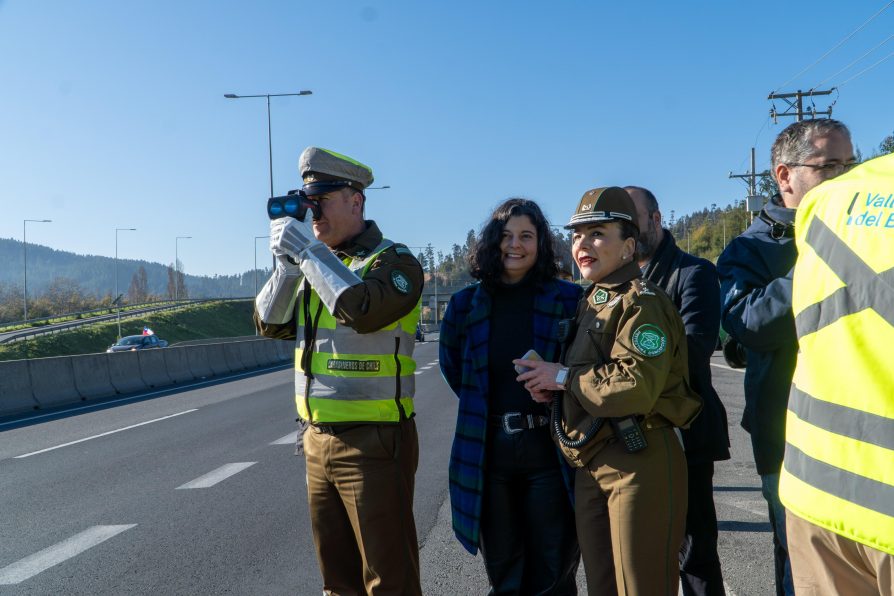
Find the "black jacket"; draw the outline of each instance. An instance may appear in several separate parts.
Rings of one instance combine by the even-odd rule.
[[[722,324],[725,330],[746,348],[747,358],[744,383],[746,404],[741,425],[750,433],[758,474],[779,473],[783,457],[785,438],[785,419],[789,392],[796,361],[798,345],[792,310],[792,270],[797,256],[792,226],[796,210],[784,207],[775,196],[743,234],[732,240],[719,258],[717,267],[721,282]]]
[[[702,463],[730,459],[728,428],[726,410],[712,385],[710,358],[716,346],[720,323],[720,303],[717,271],[711,262],[685,252],[677,246],[669,230],[665,229],[663,239],[652,259],[644,268],[643,276],[663,289],[680,312],[684,324],[688,348],[690,385],[703,401],[703,410],[688,429],[682,431],[688,463]]]

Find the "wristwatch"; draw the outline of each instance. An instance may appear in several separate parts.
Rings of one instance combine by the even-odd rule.
[[[564,388],[566,382],[568,377],[569,370],[566,366],[559,369],[555,379],[556,384],[560,385]]]

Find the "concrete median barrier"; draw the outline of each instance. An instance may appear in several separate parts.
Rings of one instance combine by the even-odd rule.
[[[202,379],[214,376],[214,372],[211,367],[209,360],[209,351],[206,344],[199,346],[191,346],[187,348],[183,348],[185,351],[190,370],[196,379]]]
[[[4,416],[25,413],[37,409],[39,405],[32,393],[30,374],[27,360],[15,360],[11,361],[0,362],[0,416]]]
[[[280,359],[280,362],[285,362],[293,360],[296,346],[294,340],[275,340]]]
[[[240,349],[237,343],[224,343],[223,348],[224,356],[227,367],[230,372],[238,372],[246,369],[247,367],[241,358]]]
[[[173,383],[167,371],[162,349],[150,349],[137,351],[142,380],[148,387],[153,388],[164,387],[172,385]]]
[[[182,383],[191,381],[196,378],[192,372],[189,363],[188,355],[189,349],[173,347],[175,348],[165,348],[161,350],[168,375],[173,383]]]
[[[122,394],[134,393],[148,389],[142,378],[139,361],[139,352],[135,351],[119,352],[108,355],[110,378],[111,382],[117,393]]]
[[[279,356],[276,350],[276,347],[273,340],[265,339],[252,342],[252,347],[255,353],[255,356],[260,366],[271,366],[279,363]]]
[[[76,388],[75,383],[71,357],[53,357],[49,358],[40,358],[28,360],[33,396],[42,409],[58,406],[68,405],[82,401],[82,397]]]
[[[235,345],[237,346],[240,358],[246,369],[251,370],[258,368],[260,365],[259,361],[255,353],[254,344],[259,343],[257,340],[252,340],[248,341],[237,342]]]
[[[109,368],[108,358],[113,355],[103,353],[101,354],[91,354],[71,357],[75,386],[81,397],[87,400],[98,399],[114,395],[116,391],[111,382]]]
[[[204,346],[207,351],[209,364],[214,376],[227,374],[234,371],[229,367],[225,354],[224,347],[227,344],[217,343]]]

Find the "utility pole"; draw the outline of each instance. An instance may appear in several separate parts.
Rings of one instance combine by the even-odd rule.
[[[769,171],[760,173],[756,172],[755,148],[751,147],[751,167],[750,171],[743,174],[733,174],[731,171],[728,176],[730,179],[737,178],[747,180],[749,190],[745,207],[748,212],[751,213],[751,219],[753,222],[753,213],[762,209],[763,197],[757,194],[757,180],[770,175]]]
[[[824,115],[831,118],[832,110],[832,105],[825,111],[817,111],[814,106],[808,106],[806,112],[803,108],[803,98],[817,96],[829,95],[836,89],[834,88],[824,91],[817,91],[812,89],[805,92],[799,90],[794,93],[770,93],[766,99],[771,100],[782,99],[787,105],[786,109],[782,112],[777,112],[775,105],[770,109],[770,114],[776,124],[778,116],[792,116],[796,117],[797,121],[802,121],[805,115],[811,118]]]

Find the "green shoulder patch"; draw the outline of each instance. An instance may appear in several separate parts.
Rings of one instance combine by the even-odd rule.
[[[598,305],[607,302],[608,298],[608,292],[604,289],[599,288],[593,295],[592,302],[593,300],[594,305]]]
[[[663,353],[667,346],[667,338],[664,332],[658,326],[650,324],[643,324],[636,329],[632,336],[632,341],[635,348],[643,355],[647,357],[654,357]]]
[[[392,284],[398,292],[405,295],[410,293],[412,286],[411,282],[404,273],[398,270],[394,270],[391,274],[391,280]]]

